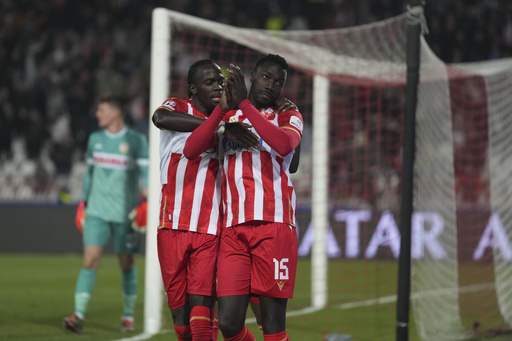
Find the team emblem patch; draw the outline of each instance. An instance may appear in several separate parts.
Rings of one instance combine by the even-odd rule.
[[[129,144],[124,142],[119,145],[119,150],[122,154],[126,154],[129,150]]]

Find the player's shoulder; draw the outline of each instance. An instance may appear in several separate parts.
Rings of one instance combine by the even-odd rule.
[[[179,108],[185,106],[189,103],[190,100],[186,100],[175,97],[171,97],[164,101],[160,107],[160,108],[164,108],[168,110],[175,111]]]
[[[106,132],[105,129],[99,129],[90,133],[89,138],[90,140],[103,138],[104,137],[106,136]]]
[[[278,117],[283,118],[295,117],[299,117],[302,121],[302,114],[296,109],[288,109],[290,110],[283,111],[278,113]]]
[[[301,114],[298,110],[294,109],[289,110],[278,113],[278,117],[280,124],[289,126],[293,127],[299,131],[302,134],[304,124],[303,123],[303,118]]]
[[[231,109],[225,114],[223,120],[226,122],[231,123],[238,122],[240,117],[244,115],[243,114],[242,110],[238,109]]]
[[[129,127],[127,130],[127,135],[131,138],[138,140],[147,140],[147,139],[146,135],[141,132],[136,130],[133,128]]]

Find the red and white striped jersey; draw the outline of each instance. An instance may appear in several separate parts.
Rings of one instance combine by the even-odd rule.
[[[224,225],[228,227],[254,220],[284,223],[295,226],[296,197],[290,178],[289,168],[294,152],[284,156],[278,155],[261,137],[259,149],[246,149],[230,141],[223,137],[221,141],[224,159],[223,164],[223,180],[222,197],[224,208]],[[261,109],[261,114],[274,124],[282,128],[295,130],[302,137],[303,121],[302,116],[298,111],[294,110],[274,114],[273,108]],[[227,113],[224,120],[228,122],[243,122],[250,123],[240,110],[234,110]],[[259,136],[254,128],[249,128],[253,133]]]
[[[218,235],[220,231],[221,185],[222,178],[217,147],[211,148],[193,160],[189,160],[182,154],[185,143],[191,133],[179,132],[167,130],[161,130],[160,137],[160,166],[162,189],[160,201],[160,228],[169,228]],[[170,111],[183,112],[202,118],[207,118],[193,106],[192,100],[184,100],[176,98],[169,98],[157,109],[165,109]]]

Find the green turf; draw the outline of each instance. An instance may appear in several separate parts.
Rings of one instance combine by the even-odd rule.
[[[62,318],[72,313],[75,282],[81,265],[81,255],[0,254],[0,268],[2,272],[0,279],[0,340],[67,340],[93,341],[104,340],[117,340],[142,333],[143,309],[143,300],[139,299],[136,309],[136,333],[127,335],[119,332],[121,307],[120,274],[115,256],[105,255],[99,270],[95,289],[90,302],[83,334],[76,335],[64,330],[61,325]],[[287,328],[290,339],[296,341],[320,341],[325,333],[335,333],[351,335],[353,341],[374,341],[395,340],[395,302],[340,310],[341,304],[396,294],[396,262],[338,261],[329,262],[329,307],[314,313],[287,317]],[[288,311],[296,311],[310,306],[311,300],[311,265],[308,260],[300,259],[298,267],[295,298],[289,301]],[[165,306],[163,312],[163,333],[151,337],[151,341],[176,340],[171,325],[170,314]],[[144,258],[139,255],[137,262],[141,286],[139,290],[139,297],[143,298]],[[263,340],[261,333],[253,322],[248,325],[258,340]],[[410,341],[419,341],[412,322],[410,330]],[[495,341],[510,340],[510,336],[506,338],[494,338]]]

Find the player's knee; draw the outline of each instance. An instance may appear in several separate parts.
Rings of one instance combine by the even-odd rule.
[[[233,314],[219,314],[218,324],[219,328],[225,338],[233,337],[237,335],[243,330],[245,317],[242,319],[238,317]]]
[[[173,320],[174,324],[175,324],[179,326],[184,326],[189,325],[190,321],[190,312],[188,303],[176,309],[171,309],[171,313]]]

